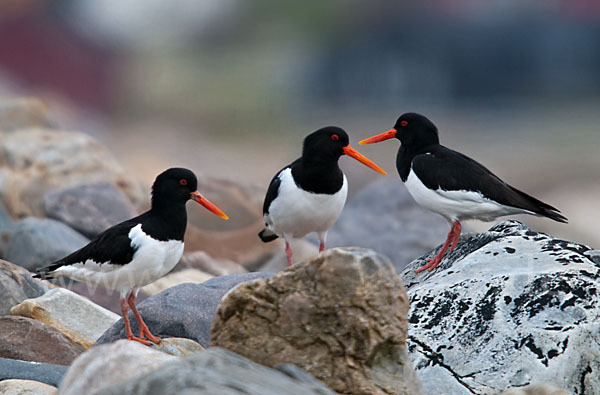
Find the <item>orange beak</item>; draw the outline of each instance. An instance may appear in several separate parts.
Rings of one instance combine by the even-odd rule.
[[[397,131],[396,129],[390,129],[390,130],[377,135],[371,137],[360,141],[359,144],[361,145],[377,143],[383,141],[396,137]]]
[[[384,175],[388,174],[376,164],[357,151],[349,145],[342,148],[345,154],[352,157],[365,165],[370,168]]]
[[[199,203],[207,209],[216,215],[228,221],[229,217],[216,206],[209,201],[203,197],[202,197],[198,191],[193,191],[195,192],[191,192],[191,199]]]

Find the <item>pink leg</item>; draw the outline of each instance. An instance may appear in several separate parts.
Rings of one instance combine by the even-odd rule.
[[[134,337],[130,324],[128,316],[128,307],[127,302],[125,298],[121,298],[120,302],[123,319],[124,321],[127,338],[129,340],[137,341],[147,346],[151,346],[151,343],[145,340],[140,337]]]
[[[160,343],[161,339],[153,335],[152,334],[147,326],[143,320],[136,307],[135,300],[135,294],[131,293],[128,299],[129,306],[130,306],[138,323],[139,328],[140,332],[140,338],[146,338],[152,342],[156,344]]]
[[[293,261],[292,256],[293,254],[290,246],[287,240],[286,241],[286,255],[287,261],[290,267],[293,265]]]
[[[325,242],[323,241],[320,242],[319,252],[321,252],[325,251]]]
[[[446,252],[452,243],[453,245],[453,250],[456,246],[460,235],[461,226],[459,222],[455,221],[450,231],[447,236],[446,240],[438,253],[434,258],[429,260],[427,264],[417,269],[415,272],[419,273],[427,269],[431,271],[437,267],[442,260]]]

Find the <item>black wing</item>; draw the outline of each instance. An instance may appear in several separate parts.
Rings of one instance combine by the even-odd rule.
[[[268,188],[263,205],[263,215],[269,213],[269,208],[273,200],[277,199],[279,189],[281,182],[279,178],[281,172],[291,167],[301,159],[297,159],[297,160],[291,163],[290,165],[286,166],[276,173],[276,174],[271,181]]]
[[[507,184],[485,167],[467,156],[439,145],[424,154],[416,155],[412,162],[412,169],[422,182],[430,189],[440,189],[448,191],[466,190],[479,192],[485,197],[501,204],[526,210],[547,217],[556,221],[566,223],[567,219],[559,214],[559,210]]]
[[[89,244],[67,256],[44,267],[36,269],[37,274],[33,277],[40,278],[52,278],[52,272],[57,269],[63,266],[84,262],[89,259],[97,263],[109,263],[115,265],[124,265],[130,262],[137,249],[131,246],[131,240],[128,235],[131,229],[138,224],[145,214],[143,215],[116,225],[106,230],[94,238]]]

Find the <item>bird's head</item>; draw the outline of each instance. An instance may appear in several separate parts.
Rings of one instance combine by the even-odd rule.
[[[177,204],[184,204],[191,199],[197,202],[216,215],[224,219],[228,219],[227,215],[200,194],[197,190],[197,179],[194,173],[190,170],[183,168],[171,168],[158,175],[152,186],[152,208],[162,205]]]
[[[337,161],[343,155],[347,155],[352,157],[372,169],[384,175],[387,173],[373,162],[354,149],[349,143],[349,138],[346,132],[341,128],[333,126],[329,126],[318,130],[307,136],[304,141],[303,150],[303,159],[331,160]]]
[[[358,143],[362,145],[367,144],[371,144],[387,140],[392,138],[396,138],[401,141],[402,145],[408,147],[423,147],[435,144],[439,144],[439,140],[437,127],[425,116],[415,113],[405,113],[398,118],[393,128],[387,131],[363,140]]]

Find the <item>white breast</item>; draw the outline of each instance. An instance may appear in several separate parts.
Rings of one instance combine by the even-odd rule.
[[[446,191],[441,189],[433,190],[427,188],[415,174],[411,168],[410,172],[405,184],[409,192],[416,202],[423,207],[439,214],[451,221],[460,220],[477,219],[485,221],[490,221],[498,217],[508,215],[522,213],[530,213],[528,211],[500,204],[488,199],[478,192],[462,190],[456,191]]]
[[[95,286],[100,285],[106,288],[119,291],[123,297],[128,291],[137,289],[155,281],[170,271],[179,261],[183,253],[184,242],[176,240],[160,241],[152,238],[142,230],[141,224],[131,229],[128,235],[131,240],[131,247],[138,247],[131,262],[124,265],[118,265],[107,263],[99,263],[88,259],[84,264],[80,263],[62,267],[55,271],[55,276],[63,276]]]
[[[348,187],[345,175],[341,189],[333,195],[312,193],[303,190],[297,186],[292,177],[291,169],[287,168],[279,174],[280,184],[277,197],[270,205],[268,214],[264,218],[267,225],[273,232],[281,236],[285,235],[297,238],[302,237],[311,232],[320,232],[327,231],[335,222],[341,213],[346,200]]]

